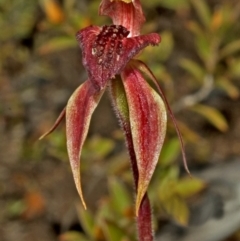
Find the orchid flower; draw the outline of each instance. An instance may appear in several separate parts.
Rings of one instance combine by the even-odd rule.
[[[90,123],[91,117],[101,98],[105,90],[109,90],[113,106],[125,135],[131,161],[134,176],[136,191],[136,214],[139,220],[139,232],[151,232],[151,230],[143,231],[147,227],[142,220],[147,218],[151,224],[151,214],[149,202],[146,193],[148,186],[156,166],[165,137],[166,132],[167,114],[166,108],[168,109],[175,125],[178,134],[183,148],[182,140],[176,122],[163,93],[154,76],[148,67],[141,61],[135,58],[144,48],[150,45],[154,46],[160,44],[160,36],[156,33],[152,33],[145,35],[140,35],[141,26],[146,21],[141,7],[140,0],[102,0],[99,9],[99,14],[111,17],[114,24],[102,27],[96,26],[89,26],[79,31],[76,36],[82,51],[82,58],[83,64],[88,74],[88,79],[78,87],[70,98],[65,109],[62,112],[52,128],[41,137],[44,137],[55,129],[63,117],[66,115],[66,124],[67,148],[74,179],[76,186],[84,207],[86,208],[81,186],[80,169],[80,158],[83,145],[86,138]],[[156,85],[159,94],[151,87],[145,79],[146,74]],[[145,214],[141,216],[141,208]],[[153,240],[151,238],[143,240]],[[151,233],[148,237],[152,237]]]

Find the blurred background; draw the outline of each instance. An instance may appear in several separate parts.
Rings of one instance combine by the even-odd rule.
[[[83,211],[73,180],[67,157],[64,121],[51,135],[40,141],[38,139],[54,122],[58,115],[65,106],[71,93],[88,77],[81,63],[81,53],[74,35],[78,30],[92,24],[99,25],[110,24],[110,18],[97,16],[100,0],[0,0],[0,177],[0,241],[111,241],[129,241],[136,240],[135,235],[134,199],[130,166],[123,136],[106,93],[94,114],[87,141],[84,148],[81,160],[82,186],[88,206],[88,211]],[[158,240],[207,241],[221,240],[228,241],[240,241],[240,101],[239,97],[240,85],[240,0],[152,0],[142,2],[147,21],[141,33],[158,32],[162,38],[162,43],[157,47],[145,49],[140,58],[148,64],[158,79],[176,116],[185,142],[188,164],[194,178],[188,178],[182,166],[182,158],[178,139],[171,120],[169,120],[167,137],[149,191],[154,217],[154,227]]]

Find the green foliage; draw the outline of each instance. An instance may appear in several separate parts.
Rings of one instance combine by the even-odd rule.
[[[109,138],[105,138],[98,136],[93,136],[92,138],[87,141],[84,147],[82,154],[83,158],[88,159],[100,159],[100,160],[104,158],[113,150],[114,146],[115,145],[113,140]]]
[[[180,225],[187,226],[189,219],[189,212],[188,204],[187,200],[197,194],[205,188],[206,184],[201,180],[193,178],[188,178],[184,177],[179,179],[179,172],[177,166],[172,166],[167,168],[159,167],[157,172],[157,176],[162,178],[155,180],[153,185],[154,191],[151,188],[151,196],[153,193],[157,193],[157,197],[155,194],[153,197],[154,201],[158,207],[160,212],[167,215]]]
[[[20,0],[16,1],[12,0],[9,1],[5,0],[1,0],[0,3],[0,28],[1,30],[0,41],[4,41],[12,39],[18,39],[27,36],[31,30],[33,26],[35,21],[35,17],[37,10],[37,1],[30,1],[27,5],[25,0]]]
[[[221,131],[223,132],[227,131],[228,127],[228,125],[223,115],[216,109],[209,106],[201,105],[199,104],[192,107],[191,106],[191,110],[205,117],[211,123],[217,128]]]
[[[180,152],[180,144],[178,138],[174,138],[169,140],[168,140],[163,147],[159,158],[159,163],[161,167],[170,166],[176,159]]]
[[[223,3],[215,10],[211,10],[206,1],[200,1],[190,0],[191,3],[199,18],[200,22],[196,20],[190,20],[187,24],[188,28],[192,33],[194,37],[196,53],[197,53],[202,62],[198,63],[192,60],[182,60],[181,66],[193,76],[193,78],[198,80],[209,74],[213,76],[214,82],[214,88],[221,88],[232,98],[236,98],[239,94],[239,90],[234,84],[235,77],[234,72],[230,70],[234,69],[234,63],[236,63],[238,58],[236,54],[240,52],[239,36],[239,30],[232,28],[234,22],[239,20],[239,13],[234,12],[234,4],[230,2],[228,3]],[[228,68],[223,68],[222,65],[223,61],[228,64]],[[222,78],[226,79],[225,84],[223,84]],[[235,34],[232,33],[235,29]]]
[[[84,240],[94,241],[99,240],[113,241],[111,240],[122,241],[133,240],[132,231],[132,224],[134,212],[131,198],[129,198],[129,193],[124,184],[117,179],[112,176],[109,180],[109,197],[102,200],[99,206],[98,211],[95,216],[89,211],[84,210],[80,204],[77,208],[80,222],[87,236],[84,236]],[[65,240],[68,241],[68,239]]]
[[[131,197],[129,197],[129,194],[120,181],[115,178],[111,178],[109,181],[110,196],[112,197],[112,204],[111,204],[114,210],[115,209],[118,213],[119,211],[119,215],[123,215],[127,213],[127,211],[131,208],[132,204]]]

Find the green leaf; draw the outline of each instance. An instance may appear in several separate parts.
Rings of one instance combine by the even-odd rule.
[[[141,59],[144,61],[149,61],[149,58],[159,62],[160,61],[162,62],[167,60],[170,56],[173,50],[174,46],[174,40],[171,32],[167,31],[165,31],[161,33],[161,43],[157,46],[154,47],[156,48],[146,48],[141,56]]]
[[[125,152],[123,152],[110,158],[109,161],[106,166],[107,171],[107,175],[123,175],[123,173],[126,173],[126,170],[129,170],[129,157],[127,153]]]
[[[162,149],[159,160],[159,164],[162,166],[167,166],[172,163],[176,159],[179,154],[180,150],[180,146],[179,139],[177,138],[173,138],[166,142],[165,143]]]
[[[204,35],[200,35],[202,36],[198,36],[195,40],[196,49],[200,58],[202,59],[205,64],[206,64],[207,61],[210,57],[211,59],[211,44],[208,38],[208,36]]]
[[[110,138],[105,138],[97,136],[93,136],[95,137],[91,138],[91,143],[90,141],[91,148],[93,148],[98,156],[103,158],[110,153],[113,149],[115,144],[114,144],[113,140],[109,139]]]
[[[158,184],[158,190],[157,188],[158,195],[161,201],[162,200],[169,199],[174,193],[175,188],[177,181],[178,183],[179,175],[179,167],[176,165],[172,165],[171,167],[166,170],[165,168],[165,170],[161,167],[158,168],[157,173],[160,177],[162,179],[158,180],[157,186]]]
[[[104,219],[111,219],[113,218],[115,214],[114,214],[110,205],[110,201],[109,198],[105,198],[103,199],[102,199],[98,208],[97,213],[95,216],[95,220],[99,221],[100,219],[100,221]]]
[[[113,178],[113,177],[109,179],[109,188],[112,206],[113,206],[115,211],[122,215],[132,206],[131,197],[130,199],[129,194],[123,184],[117,178]]]
[[[206,2],[205,0],[191,0],[191,2],[195,10],[204,26],[208,29],[210,27],[211,19],[211,13],[209,7]]]
[[[53,38],[46,42],[37,49],[37,52],[40,54],[47,54],[51,53],[56,52],[70,48],[75,47],[77,46],[77,42],[76,42],[75,38],[67,36],[62,36],[54,38]]]
[[[200,25],[201,24],[196,23],[198,22],[192,21],[188,21],[187,23],[187,27],[192,33],[198,37],[204,35],[205,33],[205,32]]]
[[[205,183],[201,180],[200,179],[192,178],[187,177],[187,178],[182,179],[178,181],[175,188],[175,192],[181,196],[181,197],[186,198],[190,197],[198,193],[203,190],[206,186],[206,183]]]
[[[163,208],[168,215],[172,217],[175,221],[179,223],[180,225],[187,226],[189,219],[189,210],[187,206],[185,201],[181,198],[176,195],[174,195],[170,198],[165,200],[162,203]]]
[[[180,60],[180,66],[183,68],[193,76],[193,77],[201,82],[202,82],[204,77],[205,73],[204,69],[197,63],[191,60],[187,59],[184,59]]]
[[[175,193],[174,194],[175,190],[175,187],[177,183],[177,180],[173,180],[169,179],[170,180],[164,179],[166,180],[163,180],[159,186],[158,192],[158,196],[161,201],[161,203],[163,203],[168,202],[166,201],[172,198],[172,197]]]
[[[102,159],[106,157],[113,149],[115,144],[113,140],[109,138],[104,138],[97,135],[94,136],[88,139],[87,140],[83,149],[82,155],[84,158],[91,159]]]
[[[182,133],[182,136],[183,134],[185,140],[189,142],[191,142],[195,144],[197,142],[202,141],[200,135],[196,132],[194,131],[186,124],[180,121],[178,121],[178,124]]]
[[[17,38],[23,38],[27,36],[28,36],[34,25],[37,11],[37,6],[38,2],[36,1],[30,1],[26,4],[26,0],[9,1],[5,0],[0,2],[0,27],[1,31],[0,38],[1,41],[5,41],[12,38],[12,39]]]
[[[189,108],[189,109],[201,115],[205,118],[214,126],[221,131],[224,132],[228,130],[228,125],[226,120],[224,116],[216,109],[212,107],[204,105],[198,104],[196,105]]]
[[[82,205],[78,205],[77,207],[77,211],[80,222],[82,227],[85,232],[89,237],[93,238],[94,224],[94,218],[91,213],[87,210],[83,209]]]
[[[48,153],[52,156],[60,159],[61,160],[67,159],[68,158],[66,150],[66,140],[65,133],[60,129],[61,130],[56,130],[52,133],[51,134],[47,140],[45,140],[47,144]]]
[[[230,55],[234,54],[239,51],[240,51],[240,40],[238,39],[234,41],[233,41],[225,46],[220,52],[219,55],[219,59],[222,59]]]
[[[10,202],[9,202],[6,209],[9,216],[12,217],[20,216],[25,211],[27,207],[27,204],[23,201],[25,200],[15,200]]]
[[[233,77],[235,77],[239,78],[240,76],[240,58],[235,58],[237,59],[232,59],[229,65],[229,69],[230,73]]]
[[[217,86],[218,86],[228,94],[232,99],[236,99],[238,98],[240,94],[239,90],[232,82],[227,79],[228,78],[221,77],[221,78],[217,80]],[[240,69],[240,66],[239,67]]]
[[[109,220],[104,220],[106,221],[103,221],[101,226],[102,226],[105,237],[106,235],[106,240],[109,241],[121,241],[125,239],[126,237],[126,232],[113,221]]]
[[[161,44],[159,45],[159,56],[163,61],[168,59],[173,50],[174,46],[174,40],[171,32],[166,31],[161,33]],[[150,48],[148,49],[154,50],[154,48]],[[154,53],[157,53],[158,55],[157,51]]]
[[[179,167],[177,165],[173,165],[164,173],[163,177],[163,181],[166,182],[168,182],[170,180],[177,180],[179,177]]]

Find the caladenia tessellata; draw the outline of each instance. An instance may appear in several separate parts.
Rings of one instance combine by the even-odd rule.
[[[167,120],[167,109],[174,124],[181,143],[184,163],[185,168],[188,172],[182,138],[173,114],[165,97],[155,77],[149,68],[141,61],[134,58],[145,48],[150,45],[154,46],[160,44],[160,36],[156,33],[152,33],[144,35],[140,35],[140,29],[145,20],[141,5],[140,0],[102,0],[99,9],[99,15],[105,15],[110,17],[113,21],[112,25],[104,26],[89,26],[79,31],[76,36],[82,51],[82,56],[83,64],[88,74],[88,79],[76,89],[70,98],[65,109],[62,112],[51,129],[40,138],[42,138],[52,132],[58,125],[62,119],[66,116],[66,124],[67,148],[71,167],[76,187],[84,207],[86,208],[81,186],[80,165],[80,159],[82,148],[88,132],[90,122],[92,115],[100,100],[105,90],[108,89],[115,112],[120,121],[120,124],[124,132],[129,153],[135,183],[136,197],[136,210],[138,233],[139,240],[152,241],[153,237],[151,217],[151,209],[147,193],[148,186],[156,166],[165,137]],[[144,76],[148,76],[156,86],[158,93],[147,83]]]

